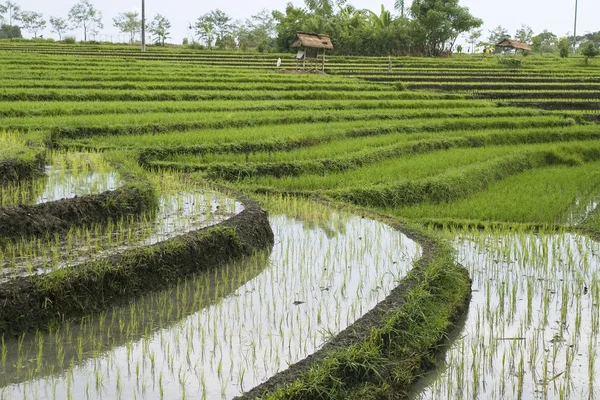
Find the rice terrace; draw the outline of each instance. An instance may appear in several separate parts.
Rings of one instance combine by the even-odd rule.
[[[165,46],[165,36],[142,52],[137,44],[37,39],[0,40],[0,399],[599,399],[600,395],[600,206],[600,63],[583,43],[576,55],[475,52],[447,54],[436,48],[411,48],[411,54],[353,54],[340,38],[293,31],[299,51],[214,48],[193,43]],[[329,52],[311,54],[310,37],[317,38]],[[418,20],[416,5],[430,0],[414,0],[411,18]]]

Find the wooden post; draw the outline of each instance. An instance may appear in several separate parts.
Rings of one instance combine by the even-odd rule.
[[[322,73],[326,72],[325,71],[326,54],[326,50],[325,49],[323,53],[322,68]]]
[[[304,72],[306,68],[306,49],[304,49],[303,62],[303,66],[302,68]]]

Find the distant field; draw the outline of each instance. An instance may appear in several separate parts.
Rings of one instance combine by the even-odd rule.
[[[599,281],[591,276],[595,244],[568,236],[586,234],[598,239],[600,230],[600,62],[584,63],[583,57],[525,56],[519,69],[509,68],[494,56],[458,55],[447,58],[393,58],[390,72],[387,57],[327,57],[326,74],[297,72],[293,54],[265,54],[150,47],[145,54],[128,45],[68,45],[0,41],[0,217],[11,223],[0,234],[0,302],[10,303],[14,321],[0,319],[0,398],[66,398],[75,395],[151,398],[177,396],[234,397],[309,354],[378,304],[398,285],[403,299],[384,309],[377,330],[368,325],[356,347],[338,349],[295,383],[267,398],[306,398],[299,395],[349,379],[354,384],[338,393],[339,398],[360,398],[365,393],[388,393],[390,380],[404,393],[428,362],[469,296],[469,278],[439,234],[475,228],[468,244],[459,236],[450,238],[463,261],[485,251],[468,253],[473,243],[486,247],[486,263],[500,269],[491,279],[474,260],[465,263],[483,300],[476,295],[477,331],[489,334],[498,321],[512,321],[521,298],[548,308],[554,293],[562,293],[562,324],[581,323],[583,287],[598,299]],[[490,343],[511,341],[504,351],[513,364],[503,376],[518,389],[540,361],[536,339],[568,345],[564,352],[587,353],[591,367],[579,374],[591,397],[598,392],[593,371],[598,352],[576,335],[527,339],[527,347],[519,348],[532,316],[517,329],[461,351],[477,360],[472,384],[432,389],[432,393],[456,393],[456,398],[486,396],[476,380],[485,374]],[[556,381],[558,398],[576,384],[558,369],[571,367],[572,353],[550,359],[544,347],[545,384]],[[7,282],[36,296],[13,300]],[[543,248],[519,259],[520,270],[511,263],[539,240]],[[572,265],[582,266],[584,272],[562,271],[563,256]],[[598,338],[598,316],[591,317],[589,338]],[[554,329],[546,313],[535,332]],[[63,311],[62,307],[83,321],[63,323]],[[233,255],[246,261],[221,268]],[[147,280],[160,290],[145,297]],[[210,266],[200,274],[189,269],[195,264]],[[514,374],[517,350],[520,354],[520,374]],[[503,304],[512,304],[510,318],[504,314]],[[506,279],[512,287],[494,288]],[[41,321],[22,315],[34,311]],[[246,206],[252,217],[239,217]],[[398,229],[410,231],[410,238],[401,236]],[[532,377],[529,388],[542,384]],[[246,197],[262,199],[262,207]],[[529,271],[525,278],[512,270]],[[546,271],[536,267],[550,262]]]

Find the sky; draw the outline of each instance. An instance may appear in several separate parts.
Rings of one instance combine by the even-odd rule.
[[[489,31],[500,24],[512,34],[523,24],[531,26],[536,34],[547,29],[560,36],[573,32],[575,8],[575,0],[504,0],[500,1],[482,0],[460,0],[460,4],[468,7],[473,15],[484,20],[482,40],[488,37]],[[207,2],[184,0],[146,0],[146,9],[149,20],[157,13],[165,15],[172,23],[170,43],[181,43],[182,39],[194,32],[188,32],[187,26],[199,17],[213,9],[218,8],[237,20],[244,20],[264,8],[271,10],[284,10],[288,0],[264,0],[260,2],[253,2],[238,0],[221,0],[217,2]],[[119,31],[112,24],[113,18],[123,12],[141,9],[141,0],[91,0],[103,14],[104,28],[100,32],[108,40],[111,34],[116,41]],[[66,17],[70,8],[75,4],[77,0],[15,0],[24,10],[42,12],[47,20],[48,16]],[[600,14],[600,0],[578,0],[578,22],[577,33],[600,31],[600,24],[597,19]],[[379,13],[382,4],[388,9],[393,9],[394,0],[347,0],[357,8],[367,8]],[[68,34],[83,40],[83,30],[74,30]],[[44,37],[54,37],[47,27],[43,33]],[[291,0],[296,6],[303,6],[303,0]],[[29,37],[29,33],[23,32],[25,37]],[[412,0],[406,0],[407,6]]]

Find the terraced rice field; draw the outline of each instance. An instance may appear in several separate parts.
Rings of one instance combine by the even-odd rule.
[[[74,46],[34,43],[0,43],[0,336],[0,399],[129,398],[263,398],[267,399],[440,398],[594,398],[599,396],[600,212],[600,67],[577,58],[526,57],[520,69],[509,69],[492,57],[470,56],[441,59],[397,58],[389,71],[387,58],[329,57],[325,74],[298,73],[292,55],[263,55],[153,48],[144,55],[127,46]],[[283,57],[282,69],[274,69],[277,57]]]

